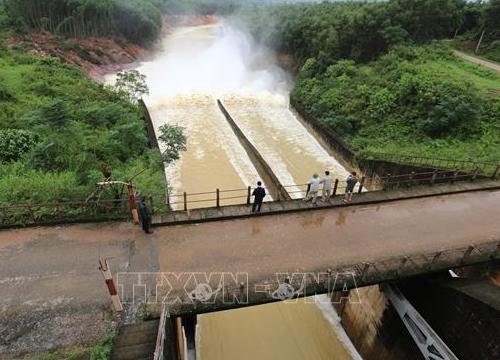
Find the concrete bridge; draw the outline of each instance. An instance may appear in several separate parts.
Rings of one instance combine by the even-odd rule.
[[[0,294],[11,294],[0,299],[0,306],[19,307],[19,297],[31,303],[48,304],[55,298],[71,299],[88,304],[107,303],[109,299],[104,283],[97,269],[98,259],[110,257],[113,271],[124,301],[171,300],[170,312],[177,315],[219,310],[285,299],[289,296],[302,296],[382,282],[498,259],[500,239],[500,186],[497,181],[417,188],[360,195],[348,206],[326,204],[308,212],[292,211],[276,214],[269,207],[267,216],[248,216],[248,208],[246,214],[226,221],[199,223],[190,219],[188,224],[155,228],[154,235],[142,234],[138,227],[128,223],[104,223],[0,231]]]

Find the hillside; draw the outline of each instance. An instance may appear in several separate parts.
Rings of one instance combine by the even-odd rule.
[[[376,61],[363,65],[357,65],[348,61],[343,61],[329,67],[324,74],[309,76],[307,69],[311,62],[307,63],[300,75],[293,94],[313,115],[343,136],[357,152],[367,155],[381,153],[403,154],[482,161],[500,160],[500,74],[455,58],[446,47],[434,46],[429,47],[401,47],[393,50]]]

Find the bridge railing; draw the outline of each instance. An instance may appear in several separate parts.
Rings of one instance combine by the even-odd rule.
[[[252,193],[255,188],[249,186],[245,188],[224,190],[218,189],[214,191],[191,193],[184,192],[167,195],[168,200],[168,205],[175,210],[182,210],[186,211],[194,207],[219,207],[229,205],[238,205],[245,204],[250,205],[252,202]],[[307,195],[308,189],[308,183],[303,184],[292,184],[282,186],[293,199],[302,199]],[[345,180],[335,179],[332,185],[333,196],[334,196],[345,190],[347,184]],[[355,187],[355,191],[359,193],[366,190],[364,177]],[[266,201],[281,201],[280,198],[274,199],[268,196]],[[267,194],[271,193],[268,189],[264,187]],[[317,195],[321,196],[321,192]]]
[[[33,225],[58,223],[126,219],[130,217],[129,198],[109,199],[95,201],[77,201],[57,202],[38,204],[0,205],[0,227]],[[149,203],[149,208],[152,214],[163,213],[174,210],[187,211],[193,208],[251,204],[253,187],[221,190],[193,193],[184,192],[171,194],[167,191],[161,194],[151,194],[146,197]],[[354,192],[359,193],[371,190],[367,186],[369,181],[374,189],[390,189],[420,185],[431,185],[441,183],[452,183],[460,181],[475,181],[486,176],[476,169],[472,171],[454,170],[438,170],[398,175],[389,175],[372,179],[362,178],[355,188]],[[293,184],[283,186],[293,199],[301,199],[306,196],[308,189],[308,184]],[[346,180],[334,179],[331,197],[345,193]],[[500,174],[496,170],[488,177],[495,178]],[[280,201],[281,199],[272,199],[268,197],[268,201]],[[321,190],[318,196],[322,195]]]
[[[384,153],[378,153],[368,157],[373,159],[414,166],[426,167],[441,170],[448,170],[468,172],[475,172],[479,175],[490,177],[496,176],[500,171],[500,162],[481,162],[470,160],[460,160],[440,158],[406,155],[399,155]]]
[[[107,200],[93,201],[89,202],[83,201],[72,201],[41,203],[32,203],[13,205],[0,206],[0,225],[22,225],[39,224],[78,221],[80,222],[107,219],[120,219],[127,218],[129,214],[128,199],[105,199]]]

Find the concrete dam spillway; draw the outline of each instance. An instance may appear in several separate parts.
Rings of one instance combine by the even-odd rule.
[[[145,100],[151,115],[157,135],[160,126],[167,123],[184,126],[188,140],[187,149],[178,162],[166,167],[166,176],[175,192],[199,193],[227,189],[243,189],[259,180],[259,173],[217,106],[217,98],[222,101],[241,129],[271,167],[283,185],[305,184],[312,174],[330,170],[334,177],[344,178],[348,172],[320,144],[306,129],[289,108],[288,99],[291,81],[287,73],[278,66],[272,53],[252,43],[251,38],[223,24],[180,28],[164,38],[161,49],[153,60],[142,64],[138,70],[146,75],[150,94]],[[348,341],[340,325],[328,320],[336,315],[329,301],[326,308],[310,303],[300,302],[295,304],[277,303],[264,306],[198,316],[197,335],[197,358],[205,360],[244,359],[350,359],[359,357]],[[223,200],[220,205],[227,205],[242,200]],[[201,203],[192,207],[214,205]],[[300,188],[290,188],[291,192]]]

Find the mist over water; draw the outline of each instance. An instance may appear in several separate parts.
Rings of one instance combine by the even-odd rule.
[[[244,93],[251,94],[262,93],[286,95],[291,85],[290,77],[274,62],[275,57],[270,51],[256,45],[250,37],[226,24],[221,24],[182,28],[165,39],[162,54],[152,62],[144,64],[139,70],[147,76],[151,94],[150,98],[153,102],[165,97],[189,94],[204,94],[219,95],[231,93]]]
[[[222,100],[237,123],[271,166],[282,183],[286,185],[303,184],[316,172],[321,174],[325,169],[340,177],[346,176],[346,171],[318,142],[302,125],[289,109],[288,98],[292,83],[291,77],[278,65],[275,54],[270,50],[258,45],[247,35],[225,22],[211,25],[179,28],[164,38],[161,49],[153,61],[142,64],[138,70],[146,75],[150,93],[146,101],[150,110],[156,129],[166,123],[185,126],[188,139],[188,151],[182,154],[181,160],[166,168],[167,179],[177,192],[193,193],[244,188],[260,180],[257,171],[216,105],[216,99]],[[245,194],[241,193],[242,198],[223,201],[222,204],[241,203]],[[212,206],[214,204],[199,202],[194,207]],[[296,198],[301,196],[300,191],[293,194]],[[201,200],[196,196],[190,200]],[[298,191],[299,187],[288,190]]]

